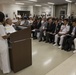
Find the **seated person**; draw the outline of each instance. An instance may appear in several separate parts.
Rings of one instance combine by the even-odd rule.
[[[21,24],[21,18],[18,17],[18,21],[14,24],[18,26]]]
[[[74,27],[72,33],[71,32],[71,37],[68,39],[67,39],[69,47],[69,49],[72,49],[72,45],[74,41],[75,47],[75,51],[72,52],[75,53],[76,53],[76,18],[73,22]]]
[[[16,32],[16,31],[12,25],[12,21],[9,17],[7,20],[6,18],[6,22],[5,27],[6,33],[12,33]]]
[[[76,37],[74,40],[75,50],[74,49],[73,53],[76,53]]]
[[[22,16],[20,25],[23,25],[25,21],[23,17]]]
[[[59,48],[62,48],[63,38],[64,40],[65,35],[69,32],[70,28],[70,26],[68,24],[68,19],[64,19],[64,25],[62,25],[60,30],[58,34],[55,35],[55,44],[53,45],[57,45],[58,38],[60,37],[60,43],[58,44],[60,44]]]
[[[64,24],[62,19],[59,19],[58,23],[59,25],[63,25]]]
[[[53,39],[51,38],[53,33],[54,33],[56,25],[54,24],[51,18],[47,20],[49,21],[48,22],[46,32],[46,43],[49,42],[53,42],[51,40]]]
[[[50,35],[52,35],[52,42],[54,45],[55,35],[59,33],[61,26],[61,24],[60,24],[58,19],[55,19],[55,26],[56,24],[55,28],[54,33]]]
[[[17,18],[13,18],[12,22],[15,24],[19,21],[18,20]]]
[[[31,26],[33,23],[33,18],[31,16],[28,21]]]
[[[40,18],[34,21],[32,26],[33,30],[32,29],[33,35],[33,39],[37,39],[37,33],[38,33],[41,26],[41,19]]]
[[[46,33],[47,21],[45,17],[42,21],[42,22],[41,26],[39,30],[40,30],[39,41],[40,43],[43,39],[45,42],[46,38]]]
[[[32,32],[31,30],[33,39],[37,37],[34,35],[34,30],[35,32],[34,28],[35,30],[37,23],[37,19],[35,17],[33,20],[33,25],[32,23],[31,28]]]
[[[30,24],[27,18],[28,17],[24,17],[21,22],[20,25],[27,27],[31,25]]]
[[[71,50],[68,45],[68,41],[67,40],[71,37],[74,32],[75,24],[73,22],[72,24],[68,24],[70,25],[70,29],[68,33],[66,35],[63,40],[62,47],[62,49],[66,51],[70,51]]]

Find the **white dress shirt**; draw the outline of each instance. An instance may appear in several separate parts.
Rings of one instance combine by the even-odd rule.
[[[70,26],[68,25],[62,25],[61,27],[61,31],[58,33],[66,33],[70,30]]]
[[[16,31],[12,25],[8,25],[8,23],[5,27],[6,33],[12,33],[16,32]]]

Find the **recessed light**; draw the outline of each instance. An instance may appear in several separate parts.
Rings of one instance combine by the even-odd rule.
[[[34,6],[38,6],[41,7],[42,5],[35,4],[37,5]]]
[[[66,2],[70,2],[71,3],[73,1],[69,0],[65,0]]]
[[[37,0],[28,0],[30,1],[37,2]]]
[[[48,2],[48,4],[54,5],[56,3]]]
[[[20,5],[24,5],[24,3],[14,3]]]

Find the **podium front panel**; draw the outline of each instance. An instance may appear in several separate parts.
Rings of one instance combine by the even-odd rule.
[[[31,64],[32,66],[32,49],[31,36],[31,32],[30,28],[26,28],[28,29],[22,30],[11,35],[10,40],[12,40],[11,44],[11,48],[9,52],[10,52],[10,56],[11,68],[13,71],[14,72],[16,73],[17,72],[24,69],[25,68],[30,66]],[[21,36],[19,37],[16,36]]]
[[[12,46],[12,50],[10,51],[12,56],[11,57],[12,60],[11,61],[12,66],[11,66],[13,71],[16,72],[17,72],[31,65],[32,65],[32,52],[31,48],[32,50],[31,45],[31,39],[27,39],[29,40],[26,40],[22,42],[13,43],[11,44]]]

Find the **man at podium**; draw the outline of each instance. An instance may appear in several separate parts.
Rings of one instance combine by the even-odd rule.
[[[16,32],[16,31],[12,24],[12,20],[9,18],[5,20],[7,21],[6,22],[5,27],[6,33],[12,33]]]

